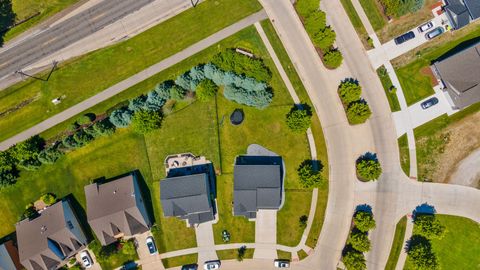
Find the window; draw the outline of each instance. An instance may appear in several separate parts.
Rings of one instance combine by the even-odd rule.
[[[67,221],[67,226],[68,224],[69,229],[73,229],[74,227],[71,221]]]

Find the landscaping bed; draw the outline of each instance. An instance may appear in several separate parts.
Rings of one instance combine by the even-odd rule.
[[[402,251],[404,247],[403,246],[405,235],[406,228],[407,224],[407,219],[404,215],[397,224],[392,245],[388,259],[385,269],[386,270],[395,270],[400,254]]]
[[[196,264],[198,260],[198,254],[196,253],[192,254],[181,256],[166,258],[162,259],[162,263],[163,265],[166,269],[178,266],[180,266],[188,264]]]

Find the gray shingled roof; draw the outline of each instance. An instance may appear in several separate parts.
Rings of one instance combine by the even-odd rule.
[[[122,233],[126,236],[130,236],[148,231],[151,224],[148,217],[140,190],[134,173],[126,176],[103,184],[95,183],[84,187],[87,204],[87,214],[88,222],[102,245],[107,245],[116,241],[114,236]]]
[[[20,261],[25,268],[29,270],[47,270],[62,264],[65,259],[79,251],[86,243],[86,239],[81,228],[77,228],[82,232],[76,232],[68,226],[67,222],[72,220],[67,217],[72,210],[68,201],[61,201],[54,204],[43,211],[40,216],[32,220],[26,219],[16,224],[16,230],[19,253]],[[78,223],[75,220],[74,224]]]
[[[164,214],[167,217],[178,217],[182,219],[187,219],[190,225],[206,222],[214,219],[214,216],[212,204],[210,197],[210,191],[209,178],[207,174],[203,173],[204,174],[197,174],[167,178],[160,181],[160,197]]]
[[[480,43],[477,44],[440,61],[434,63],[433,68],[435,74],[443,81],[450,96],[455,105],[460,109],[480,101]]]
[[[445,7],[446,14],[454,29],[459,29],[469,24],[470,20],[470,15],[468,12],[468,10],[465,5],[463,5],[460,1],[456,0],[449,0],[449,4]]]
[[[255,214],[258,209],[279,209],[281,204],[282,192],[282,178],[281,157],[261,157],[241,156],[237,158],[234,170],[234,215],[242,215],[248,218],[254,218]]]
[[[480,1],[478,0],[464,0],[465,4],[467,7],[472,18],[473,19],[475,19],[480,18]]]

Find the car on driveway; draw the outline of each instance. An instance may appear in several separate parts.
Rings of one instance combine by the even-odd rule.
[[[154,237],[150,236],[146,238],[146,244],[148,248],[150,254],[153,255],[157,253],[157,249],[153,238]]]
[[[395,38],[394,40],[395,44],[399,45],[409,40],[414,38],[415,36],[414,32],[412,31],[410,31],[402,35]]]
[[[274,266],[277,268],[289,268],[290,266],[290,261],[288,260],[276,259],[278,260],[274,260]]]
[[[439,102],[438,98],[434,97],[432,98],[431,98],[421,103],[422,110],[423,108],[424,110],[429,108],[435,105]]]
[[[434,22],[430,21],[424,24],[419,27],[418,26],[418,30],[421,34],[421,32],[424,32],[434,27]]]
[[[206,270],[219,269],[221,265],[221,264],[219,260],[215,260],[213,261],[208,261],[204,263],[204,270]]]
[[[181,269],[182,270],[196,270],[198,269],[198,265],[196,264],[190,264],[186,265],[183,265]]]
[[[81,260],[84,267],[85,268],[87,269],[92,267],[93,263],[93,262],[89,254],[86,250],[85,250],[81,252],[80,255]]]
[[[433,30],[427,33],[425,36],[426,39],[432,39],[442,34],[444,31],[443,27],[438,27]]]

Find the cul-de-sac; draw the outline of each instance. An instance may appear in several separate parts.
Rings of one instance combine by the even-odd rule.
[[[135,270],[276,270],[480,270],[480,0],[0,0],[0,270]]]

